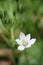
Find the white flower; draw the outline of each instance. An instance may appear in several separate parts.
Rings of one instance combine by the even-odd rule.
[[[20,39],[16,39],[15,41],[19,44],[18,49],[19,50],[25,50],[23,49],[31,47],[31,45],[33,45],[35,43],[36,39],[34,38],[31,39],[31,35],[29,34],[25,36],[25,34],[21,32],[20,35]]]

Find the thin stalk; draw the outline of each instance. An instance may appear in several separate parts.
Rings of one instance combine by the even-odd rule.
[[[26,48],[24,51],[26,60],[26,64],[29,65],[28,56],[27,58],[27,53]]]
[[[9,12],[10,12],[9,15],[10,19],[12,19],[12,24],[14,20],[13,17],[13,4],[12,0],[8,0]]]
[[[16,65],[14,57],[14,48],[12,48],[12,52],[13,60],[13,65]]]
[[[43,41],[41,40],[42,41],[41,44],[42,42],[41,47],[41,52],[38,64],[41,65],[42,65],[43,55]]]
[[[7,33],[9,33],[8,29],[5,27],[1,20],[0,19],[1,28]]]
[[[14,43],[14,30],[12,26],[11,31],[11,44],[13,45]],[[13,64],[15,65],[16,64],[14,58],[14,45],[13,47],[12,45],[12,50],[13,60]]]
[[[9,43],[9,39],[6,38],[5,35],[1,34],[0,35],[3,39],[9,46],[10,47],[11,47]]]
[[[14,43],[14,27],[12,27],[11,30],[11,41],[13,45]]]

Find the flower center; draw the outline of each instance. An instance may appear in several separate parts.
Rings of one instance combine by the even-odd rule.
[[[28,42],[24,40],[23,42],[23,46],[27,46],[28,44]]]

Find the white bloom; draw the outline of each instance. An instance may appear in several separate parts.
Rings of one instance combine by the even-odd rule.
[[[31,39],[31,35],[29,34],[25,36],[25,34],[21,32],[20,35],[20,39],[16,39],[15,41],[19,44],[18,49],[19,50],[25,50],[23,49],[31,47],[31,45],[33,45],[35,43],[36,39],[34,38]]]

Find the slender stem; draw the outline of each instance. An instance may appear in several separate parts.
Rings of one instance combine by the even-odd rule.
[[[41,65],[42,65],[43,55],[43,40],[41,40],[41,44],[42,42],[41,47],[41,51],[39,60],[38,64]]]
[[[15,50],[13,44],[14,46],[14,28],[12,26],[11,31],[11,39],[12,49],[13,61],[13,65],[16,65],[14,57],[15,53],[14,55]]]
[[[12,48],[12,52],[13,60],[13,65],[17,64],[15,63],[14,54],[14,48]]]
[[[3,39],[9,46],[10,47],[11,47],[9,43],[9,39],[4,36],[6,35],[1,34],[0,35]]]
[[[13,9],[12,0],[8,0],[8,4],[10,13],[9,12],[10,19],[14,20],[13,19]],[[13,21],[12,22],[13,24]]]
[[[8,35],[9,32],[7,28],[6,28],[2,22],[2,20],[0,20],[1,27]]]
[[[12,26],[11,31],[11,42],[14,43],[13,40],[14,42],[14,30]]]
[[[24,51],[26,60],[26,64],[29,65],[28,56],[27,58],[27,53],[26,48]]]

